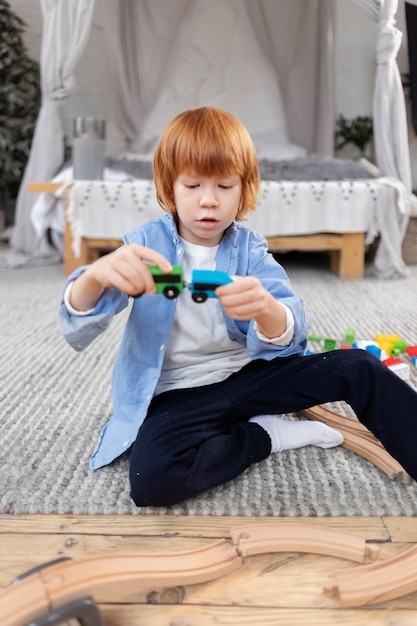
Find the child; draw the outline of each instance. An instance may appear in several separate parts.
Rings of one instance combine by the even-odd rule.
[[[370,429],[413,478],[417,478],[417,393],[369,352],[362,350],[339,350],[304,356],[309,325],[302,300],[293,293],[286,273],[267,250],[267,240],[241,224],[246,214],[256,206],[260,183],[256,152],[244,126],[229,113],[218,108],[202,107],[181,113],[168,125],[156,149],[153,165],[158,201],[168,214],[127,233],[124,246],[70,275],[60,312],[60,325],[65,338],[77,350],[84,350],[110,323],[113,317],[128,305],[129,297],[135,297],[115,364],[113,375],[113,417],[104,428],[90,464],[93,469],[109,463],[129,449],[131,495],[137,506],[168,506],[234,478],[253,463],[263,460],[271,453],[311,444],[326,448],[338,445],[344,440],[340,433],[319,422],[285,420],[275,414],[293,412],[331,401],[344,400],[352,406],[359,420]],[[146,263],[156,264],[164,272],[170,272],[173,264],[183,264],[186,282],[195,268],[223,270],[237,279],[216,289],[216,296],[202,304],[193,302],[188,288],[174,301],[155,294],[156,288]]]

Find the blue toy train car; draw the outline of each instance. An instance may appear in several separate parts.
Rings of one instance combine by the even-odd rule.
[[[215,291],[219,286],[233,282],[233,278],[225,272],[214,270],[193,270],[192,275],[192,280],[190,288],[191,289],[192,299],[196,302],[200,303],[204,302],[211,297],[216,297]]]

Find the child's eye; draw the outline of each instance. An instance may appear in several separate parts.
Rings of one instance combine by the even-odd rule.
[[[221,184],[218,186],[222,189],[230,189],[234,186],[231,184]]]
[[[185,186],[186,188],[193,189],[198,187],[198,184],[197,183],[193,183],[187,184],[186,182]]]

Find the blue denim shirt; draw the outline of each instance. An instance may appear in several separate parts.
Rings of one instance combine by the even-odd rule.
[[[114,366],[112,393],[113,416],[104,427],[90,462],[90,468],[96,469],[109,463],[126,451],[134,443],[139,429],[145,418],[159,378],[166,348],[170,335],[177,301],[155,296],[143,295],[133,303]],[[293,340],[287,346],[277,346],[259,339],[254,329],[254,322],[236,321],[224,315],[227,330],[232,339],[246,346],[250,357],[270,360],[278,356],[301,355],[305,352],[309,324],[302,300],[293,294],[286,273],[268,252],[267,243],[264,237],[234,222],[225,232],[219,246],[216,262],[216,269],[234,275],[252,275],[258,277],[264,287],[292,311],[295,323]],[[128,305],[129,297],[118,289],[111,287],[106,290],[91,313],[85,316],[71,315],[62,300],[59,316],[59,325],[66,340],[76,351],[82,351],[109,326],[114,316]],[[172,215],[167,214],[132,231],[125,236],[125,243],[136,243],[159,251],[173,264],[181,264],[183,249]],[[68,282],[74,280],[86,267],[80,267],[68,277]]]

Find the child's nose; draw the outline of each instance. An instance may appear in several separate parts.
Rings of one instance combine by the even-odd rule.
[[[200,201],[200,206],[207,206],[214,207],[218,205],[218,202],[214,193],[210,192],[205,192],[201,198]]]

